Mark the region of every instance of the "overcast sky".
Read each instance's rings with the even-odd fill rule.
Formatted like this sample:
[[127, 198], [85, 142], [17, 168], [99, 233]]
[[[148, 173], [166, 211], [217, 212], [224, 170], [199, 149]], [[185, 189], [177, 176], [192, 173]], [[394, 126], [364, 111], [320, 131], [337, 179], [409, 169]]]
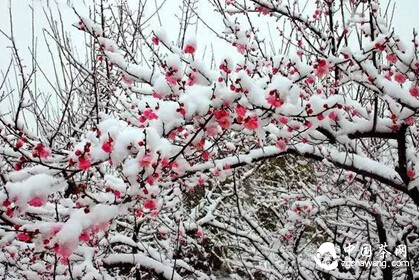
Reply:
[[[26, 51], [27, 46], [31, 44], [31, 8], [28, 6], [32, 6], [35, 12], [35, 23], [36, 27], [35, 32], [38, 36], [42, 34], [41, 30], [45, 27], [47, 23], [43, 14], [42, 7], [49, 3], [53, 6], [54, 0], [0, 0], [0, 30], [9, 30], [9, 2], [12, 2], [12, 10], [15, 33], [18, 44], [22, 51]], [[393, 25], [397, 32], [402, 38], [407, 39], [411, 36], [413, 27], [419, 29], [419, 0], [391, 0], [396, 4], [395, 17], [394, 15]], [[74, 4], [79, 13], [88, 13], [84, 3], [88, 4], [95, 2], [92, 0], [56, 0], [59, 4], [60, 8], [64, 15], [64, 21], [68, 25], [68, 29], [73, 31], [74, 36], [77, 36], [79, 32], [72, 30], [71, 23], [78, 21], [72, 10], [67, 4], [70, 3]], [[163, 25], [169, 32], [173, 31], [175, 38], [177, 34], [176, 31], [178, 24], [174, 14], [179, 12], [179, 7], [180, 0], [167, 0], [162, 11]], [[221, 26], [218, 20], [214, 21], [213, 14], [205, 4], [206, 0], [200, 0], [201, 2], [199, 11], [201, 16], [207, 19], [210, 24], [217, 27]], [[0, 36], [0, 49], [3, 50], [10, 43], [2, 36]], [[8, 60], [5, 52], [0, 52], [0, 68]], [[389, 0], [381, 0], [382, 8]], [[138, 3], [138, 0], [123, 0], [129, 2]], [[201, 34], [203, 40], [210, 34]], [[116, 2], [122, 0], [109, 0], [107, 2]], [[307, 0], [299, 0], [304, 4]], [[162, 0], [157, 0], [158, 3]], [[311, 0], [308, 2], [315, 2]]]

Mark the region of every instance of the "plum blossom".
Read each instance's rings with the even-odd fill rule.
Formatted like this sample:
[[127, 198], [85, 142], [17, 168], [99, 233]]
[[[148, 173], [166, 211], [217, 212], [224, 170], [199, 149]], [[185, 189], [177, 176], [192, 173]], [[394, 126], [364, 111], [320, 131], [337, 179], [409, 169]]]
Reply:
[[122, 81], [128, 86], [132, 86], [134, 81], [133, 80], [133, 79], [125, 75], [122, 75]]
[[414, 169], [410, 168], [407, 170], [407, 175], [410, 180], [413, 180], [415, 178], [416, 174]]
[[285, 151], [287, 146], [287, 141], [284, 139], [279, 139], [278, 141], [277, 139], [276, 146], [277, 147], [282, 151]]
[[102, 146], [102, 150], [106, 153], [111, 153], [113, 150], [113, 139], [111, 138], [110, 137], [107, 141], [103, 142]]
[[89, 169], [91, 166], [91, 161], [89, 157], [85, 155], [86, 156], [83, 156], [79, 157], [78, 161], [78, 165], [80, 169], [85, 170]]
[[88, 242], [90, 239], [90, 234], [88, 232], [84, 232], [79, 236], [79, 240], [84, 242]]
[[60, 261], [62, 264], [66, 264], [68, 263], [68, 259], [72, 253], [72, 250], [66, 245], [61, 245], [61, 246], [57, 244], [54, 248], [54, 252], [60, 257]]
[[158, 44], [159, 46], [159, 42], [160, 42], [157, 36], [153, 36], [152, 39], [152, 43], [157, 46]]
[[35, 146], [33, 153], [34, 158], [35, 157], [46, 158], [50, 155], [50, 151], [48, 151], [44, 145], [45, 144], [39, 143]]
[[218, 122], [221, 127], [226, 129], [230, 127], [229, 114], [230, 113], [226, 110], [220, 109], [214, 111], [214, 116], [215, 118]]
[[281, 118], [280, 116], [279, 122], [284, 125], [286, 125], [288, 122], [288, 118], [283, 116]]
[[284, 103], [285, 102], [276, 95], [269, 95], [266, 99], [268, 103], [272, 106], [277, 108], [283, 105]]
[[144, 168], [147, 167], [149, 167], [150, 166], [152, 162], [152, 158], [151, 155], [145, 155], [145, 156], [141, 158], [140, 162], [140, 166]]
[[245, 54], [246, 52], [246, 46], [247, 45], [243, 44], [238, 43], [237, 45], [236, 43], [236, 48], [239, 53], [241, 54]]
[[185, 49], [184, 47], [184, 52], [188, 54], [194, 54], [196, 50], [196, 48], [194, 44], [186, 44]]
[[28, 201], [28, 205], [35, 207], [40, 207], [44, 205], [45, 204], [45, 200], [39, 197], [35, 197]]
[[313, 77], [309, 77], [304, 81], [308, 84], [313, 84], [315, 81]]
[[405, 75], [400, 73], [396, 73], [394, 76], [395, 81], [401, 84], [405, 83], [406, 79], [406, 76]]
[[382, 44], [378, 42], [374, 44], [374, 46], [376, 50], [383, 51], [385, 50], [385, 46]]
[[258, 6], [256, 9], [256, 10], [264, 15], [267, 15], [269, 13], [269, 9], [267, 8], [262, 6]]
[[143, 123], [148, 120], [151, 120], [158, 119], [158, 116], [154, 113], [152, 109], [146, 109], [140, 117], [139, 120], [142, 124]]
[[413, 87], [409, 89], [409, 94], [410, 92], [411, 96], [415, 97], [419, 97], [419, 87]]
[[166, 73], [166, 81], [167, 81], [169, 85], [173, 86], [177, 84], [177, 80], [172, 74], [168, 73]]
[[31, 240], [31, 236], [27, 233], [26, 233], [21, 232], [17, 234], [17, 239], [20, 241], [25, 242], [29, 242]]
[[337, 111], [331, 111], [328, 115], [328, 117], [332, 120], [338, 121], [337, 120], [339, 119], [339, 115], [335, 112]]
[[250, 130], [256, 130], [259, 126], [259, 120], [257, 116], [253, 116], [251, 117], [247, 117], [244, 121], [244, 127]]
[[393, 63], [393, 64], [397, 62], [397, 56], [393, 54], [387, 54], [386, 58], [389, 62]]
[[146, 200], [143, 205], [144, 207], [145, 208], [150, 210], [154, 210], [157, 209], [157, 202], [156, 204], [155, 200]]
[[21, 170], [22, 169], [22, 165], [19, 163], [15, 163], [13, 166], [14, 170], [17, 171]]
[[235, 112], [236, 112], [238, 116], [242, 117], [246, 117], [245, 116], [247, 112], [247, 109], [243, 106], [239, 104], [235, 107]]
[[406, 120], [405, 118], [405, 123], [409, 125], [413, 125], [415, 123], [415, 119], [412, 115], [410, 118], [409, 116]]
[[200, 239], [203, 239], [204, 237], [204, 233], [202, 229], [197, 229], [195, 233], [195, 236]]
[[317, 77], [321, 78], [329, 72], [329, 67], [326, 59], [321, 59], [317, 61], [318, 62], [314, 65], [315, 71], [315, 73]]
[[20, 148], [22, 148], [25, 143], [24, 138], [23, 139], [21, 138], [16, 142], [15, 147], [19, 149]]

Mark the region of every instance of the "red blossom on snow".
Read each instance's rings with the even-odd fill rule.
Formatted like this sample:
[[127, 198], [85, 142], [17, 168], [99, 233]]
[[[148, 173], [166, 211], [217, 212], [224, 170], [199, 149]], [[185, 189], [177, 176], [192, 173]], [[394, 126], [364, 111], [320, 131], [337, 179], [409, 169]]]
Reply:
[[251, 117], [247, 117], [244, 121], [244, 127], [250, 130], [254, 130], [258, 129], [259, 125], [259, 120], [257, 116], [253, 116]]
[[415, 97], [419, 97], [419, 87], [413, 87], [409, 89], [409, 94], [410, 92], [411, 96]]
[[147, 167], [151, 166], [152, 161], [152, 157], [149, 155], [145, 155], [145, 156], [141, 158], [140, 162], [140, 166], [144, 168]]
[[339, 118], [339, 116], [335, 111], [331, 111], [328, 116], [331, 120], [335, 120], [336, 122]]
[[19, 148], [23, 147], [23, 146], [25, 142], [21, 139], [20, 139], [16, 142], [15, 147], [19, 149]]
[[150, 210], [154, 210], [157, 209], [157, 205], [155, 201], [153, 200], [146, 200], [143, 205], [144, 207], [145, 208]]
[[415, 171], [415, 170], [411, 168], [407, 170], [407, 175], [410, 180], [413, 180], [415, 177], [416, 176]]
[[284, 139], [279, 139], [278, 141], [277, 139], [276, 146], [277, 147], [282, 151], [285, 151], [287, 146], [287, 141]]
[[22, 169], [22, 165], [20, 163], [16, 163], [13, 165], [13, 169], [16, 171], [18, 171]]
[[158, 119], [158, 116], [153, 112], [154, 111], [150, 109], [146, 109], [140, 117], [139, 120], [142, 124], [143, 123], [148, 120], [151, 120]]
[[401, 84], [402, 84], [406, 81], [406, 77], [405, 75], [400, 73], [396, 73], [394, 77], [395, 81]]
[[111, 153], [113, 151], [113, 147], [112, 142], [113, 144], [113, 140], [114, 139], [110, 138], [108, 140], [103, 143], [101, 149], [102, 147], [102, 150], [106, 153]]
[[184, 49], [184, 52], [188, 54], [192, 54], [195, 53], [196, 49], [195, 45], [191, 44], [187, 44]]
[[397, 56], [393, 54], [387, 54], [386, 58], [389, 62], [393, 63], [393, 64], [397, 62]]
[[315, 70], [315, 75], [320, 78], [321, 78], [329, 72], [329, 67], [327, 62], [328, 61], [324, 59], [320, 59], [314, 66]]
[[89, 169], [91, 166], [91, 162], [89, 158], [85, 156], [83, 156], [79, 158], [79, 162], [78, 165], [80, 169], [85, 170]]
[[280, 116], [279, 122], [284, 125], [286, 125], [288, 122], [288, 118], [283, 116], [281, 118]]
[[153, 36], [152, 39], [152, 43], [157, 46], [158, 44], [159, 46], [159, 38], [157, 36]]
[[31, 236], [30, 235], [26, 233], [21, 232], [16, 235], [18, 236], [16, 236], [19, 241], [25, 242], [29, 242], [31, 240]]
[[383, 51], [385, 50], [385, 46], [382, 44], [377, 42], [374, 46], [376, 50]]
[[269, 13], [269, 9], [265, 7], [261, 6], [258, 6], [256, 9], [256, 10], [264, 15], [270, 14]]
[[122, 75], [122, 80], [126, 85], [131, 86], [133, 83], [134, 82], [133, 79], [125, 75]]
[[246, 53], [246, 45], [242, 44], [236, 44], [236, 48], [239, 53], [244, 54]]
[[35, 157], [46, 158], [50, 155], [50, 152], [45, 148], [44, 144], [40, 143], [38, 143], [35, 147], [33, 152], [33, 156]]
[[226, 129], [230, 127], [229, 116], [229, 112], [226, 110], [220, 109], [214, 111], [214, 116], [215, 118], [218, 122], [221, 127]]
[[43, 206], [45, 202], [42, 198], [38, 197], [36, 197], [28, 201], [28, 205], [32, 206], [33, 207], [39, 207]]
[[244, 107], [238, 104], [235, 108], [235, 112], [236, 112], [238, 116], [243, 117], [246, 115], [247, 111], [248, 110]]
[[84, 232], [79, 236], [79, 240], [84, 242], [88, 242], [90, 239], [90, 234], [88, 232]]
[[274, 107], [277, 108], [283, 105], [284, 103], [285, 102], [276, 95], [269, 95], [266, 99], [269, 104]]

